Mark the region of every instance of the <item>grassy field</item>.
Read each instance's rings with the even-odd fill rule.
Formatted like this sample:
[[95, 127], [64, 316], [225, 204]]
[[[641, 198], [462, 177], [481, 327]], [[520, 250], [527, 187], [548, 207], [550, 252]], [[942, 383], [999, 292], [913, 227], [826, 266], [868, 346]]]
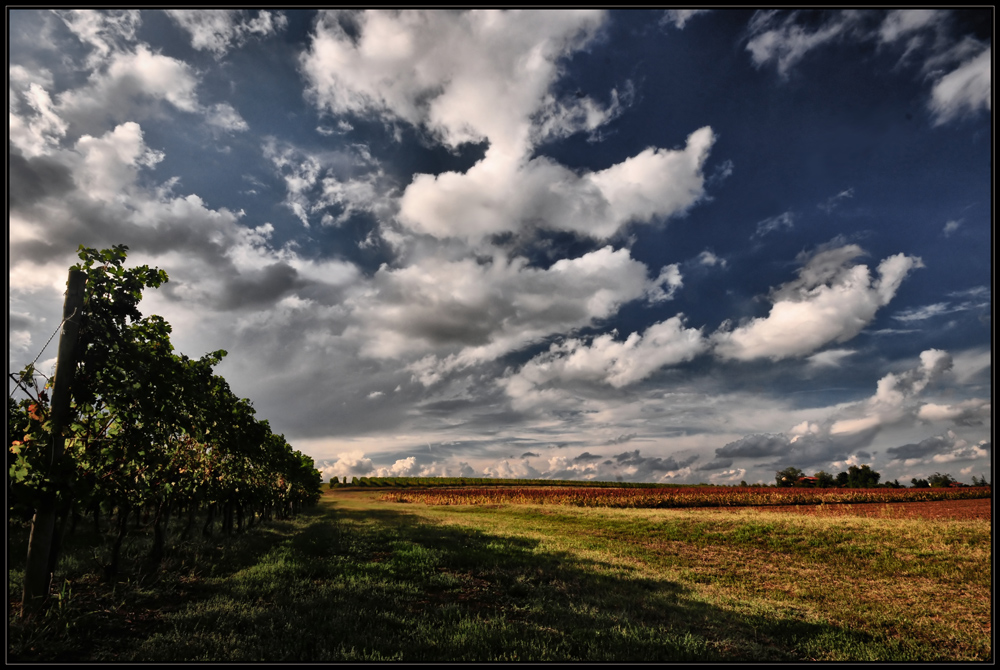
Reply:
[[[574, 660], [603, 661], [992, 660], [991, 522], [807, 516], [750, 510], [725, 512], [691, 509], [615, 509], [522, 505], [488, 506], [436, 506], [378, 501], [378, 492], [333, 489], [317, 508], [293, 521], [273, 523], [232, 538], [178, 545], [161, 569], [128, 573], [115, 585], [101, 585], [86, 550], [69, 548], [62, 576], [63, 593], [41, 624], [26, 625], [12, 614], [8, 631], [9, 661], [275, 661], [401, 660], [405, 661]], [[19, 584], [19, 540], [11, 533], [9, 584]], [[141, 537], [131, 551], [142, 552]]]

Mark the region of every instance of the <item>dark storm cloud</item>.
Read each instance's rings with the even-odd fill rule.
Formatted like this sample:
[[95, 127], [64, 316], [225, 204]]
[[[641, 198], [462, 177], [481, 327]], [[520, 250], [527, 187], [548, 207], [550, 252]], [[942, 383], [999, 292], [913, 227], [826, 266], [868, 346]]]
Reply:
[[539, 457], [539, 454], [535, 453], [528, 451], [530, 452], [525, 452], [521, 454], [520, 458], [526, 458]]
[[753, 458], [785, 454], [789, 451], [790, 443], [789, 438], [784, 435], [757, 434], [759, 435], [750, 435], [728, 444], [721, 448], [716, 449], [716, 457], [744, 457]]
[[406, 325], [404, 332], [438, 345], [459, 344], [469, 346], [476, 346], [486, 344], [490, 341], [494, 326], [491, 319], [485, 316], [481, 308], [462, 305], [450, 304], [441, 306], [435, 311], [426, 311], [410, 319]]
[[26, 160], [17, 148], [9, 145], [8, 181], [9, 195], [9, 208], [18, 209], [30, 206], [48, 197], [58, 197], [74, 189], [75, 185], [70, 169], [55, 160], [40, 155]]
[[718, 459], [718, 458], [695, 469], [698, 471], [708, 471], [725, 469], [731, 467], [733, 463], [733, 459]]
[[629, 433], [625, 434], [622, 434], [608, 441], [608, 445], [620, 444], [628, 442], [637, 437], [638, 433]]
[[573, 459], [573, 463], [589, 462], [590, 461], [599, 460], [603, 457], [596, 455], [592, 454], [588, 452], [584, 452], [579, 455]]
[[67, 251], [67, 247], [49, 243], [41, 240], [25, 240], [11, 245], [9, 255], [12, 260], [24, 260], [40, 264], [53, 259], [63, 257]]
[[457, 411], [473, 408], [479, 404], [475, 401], [467, 399], [448, 399], [418, 404], [421, 412], [432, 415], [451, 415]]
[[[483, 410], [469, 415], [463, 427], [487, 435], [503, 432], [508, 426], [517, 425], [525, 419], [525, 414], [517, 411], [504, 409], [493, 409], [494, 405], [488, 398], [479, 400], [478, 406]], [[568, 446], [568, 443], [560, 446]]]
[[[780, 458], [765, 466], [777, 470], [792, 466], [801, 468], [809, 472], [819, 469], [829, 468], [831, 462], [846, 460], [853, 451], [856, 435], [851, 435], [845, 439], [842, 435], [831, 438], [826, 436], [809, 434], [800, 437], [789, 445], [788, 451], [778, 454]], [[866, 452], [858, 452], [859, 459], [868, 457], [860, 455]], [[871, 441], [867, 438], [865, 444]]]
[[37, 325], [38, 320], [27, 314], [9, 313], [8, 318], [8, 324], [9, 330], [26, 330]]
[[46, 234], [44, 240], [32, 239], [12, 241], [10, 252], [12, 257], [39, 264], [63, 258], [81, 245], [93, 248], [107, 248], [116, 244], [124, 244], [131, 249], [135, 247], [135, 235], [125, 233], [133, 227], [120, 221], [120, 214], [80, 196], [78, 190], [64, 195], [60, 208], [46, 208], [44, 215], [46, 222]]
[[875, 429], [847, 435], [829, 436], [808, 434], [800, 436], [793, 442], [783, 434], [772, 435], [764, 434], [749, 435], [716, 450], [716, 458], [713, 462], [697, 469], [704, 470], [731, 468], [736, 459], [756, 459], [769, 456], [778, 457], [778, 460], [762, 463], [742, 463], [743, 467], [782, 469], [791, 466], [810, 470], [828, 468], [831, 462], [844, 460], [852, 453], [862, 459], [869, 459], [871, 455], [864, 451], [856, 452], [857, 448], [868, 445], [879, 430]]
[[233, 309], [257, 307], [274, 303], [290, 292], [306, 285], [296, 270], [285, 263], [279, 262], [265, 267], [259, 271], [233, 279], [226, 287], [226, 292], [219, 302], [219, 307], [223, 309]]
[[839, 449], [841, 453], [845, 452], [850, 453], [860, 449], [864, 449], [870, 447], [877, 436], [884, 428], [880, 425], [876, 425], [854, 433], [850, 433], [842, 435], [833, 435], [829, 441]]
[[975, 448], [981, 449], [984, 451], [993, 451], [993, 442], [983, 442], [979, 444], [962, 450], [960, 453], [963, 454], [963, 458], [972, 458], [971, 453]]
[[945, 462], [986, 458], [991, 456], [992, 443], [988, 441], [982, 441], [978, 444], [969, 444], [950, 431], [949, 433], [925, 439], [916, 444], [909, 444], [891, 448], [887, 450], [894, 460], [923, 459], [933, 458], [935, 462]]
[[679, 470], [691, 464], [699, 458], [696, 454], [680, 461], [675, 460], [672, 456], [664, 458], [654, 457], [652, 458], [642, 457], [638, 449], [631, 452], [624, 452], [615, 456], [615, 459], [620, 466], [629, 466], [636, 467], [641, 473], [664, 472], [670, 472]]
[[887, 449], [887, 453], [895, 460], [903, 460], [928, 457], [933, 455], [947, 453], [953, 445], [951, 440], [944, 436], [935, 436], [930, 438], [925, 439], [918, 443], [914, 444], [913, 443]]
[[[145, 252], [156, 256], [171, 251], [181, 252], [187, 258], [200, 260], [212, 268], [223, 270], [232, 263], [226, 255], [238, 232], [235, 215], [225, 212], [213, 212], [187, 200], [144, 202], [145, 214], [142, 220], [137, 220], [135, 208], [97, 201], [75, 187], [70, 177], [69, 190], [63, 193], [56, 206], [46, 206], [43, 211], [33, 212], [33, 217], [44, 217], [46, 224], [45, 240], [26, 240], [11, 243], [11, 255], [36, 263], [44, 263], [67, 255], [82, 245], [93, 248], [106, 248], [123, 243], [133, 252]], [[54, 163], [50, 168], [59, 173]]]
[[625, 465], [629, 464], [641, 458], [639, 455], [639, 451], [638, 449], [631, 452], [623, 452], [615, 456], [615, 460], [619, 463]]
[[[40, 263], [63, 257], [80, 245], [95, 248], [106, 248], [116, 244], [125, 244], [132, 253], [144, 253], [156, 256], [175, 251], [187, 262], [193, 261], [202, 263], [201, 273], [180, 272], [161, 289], [165, 297], [183, 302], [192, 301], [192, 293], [187, 287], [206, 294], [205, 301], [214, 308], [224, 310], [259, 309], [272, 305], [292, 292], [319, 305], [337, 304], [342, 300], [342, 289], [327, 283], [307, 279], [285, 261], [278, 261], [248, 272], [237, 268], [230, 256], [233, 246], [242, 243], [249, 231], [239, 223], [237, 215], [224, 210], [208, 210], [198, 198], [177, 198], [146, 202], [143, 219], [138, 220], [133, 210], [93, 200], [78, 190], [64, 195], [60, 208], [46, 208], [47, 234], [44, 240], [28, 239], [11, 244], [11, 256]], [[209, 291], [204, 291], [204, 287], [217, 282], [222, 284]], [[45, 167], [60, 175], [55, 163]], [[73, 180], [69, 178], [63, 185], [73, 189]]]

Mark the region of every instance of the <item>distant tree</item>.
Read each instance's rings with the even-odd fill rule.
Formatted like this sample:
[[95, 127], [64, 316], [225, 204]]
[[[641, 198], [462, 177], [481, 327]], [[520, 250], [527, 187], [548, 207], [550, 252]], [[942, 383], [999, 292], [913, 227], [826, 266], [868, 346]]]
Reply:
[[831, 474], [821, 470], [813, 474], [817, 478], [816, 487], [823, 488], [828, 488], [833, 487], [836, 483], [835, 477]]
[[898, 478], [896, 480], [884, 482], [881, 486], [885, 488], [893, 488], [895, 489], [900, 488], [904, 488], [903, 485], [898, 482]]
[[912, 488], [928, 488], [930, 485], [926, 479], [922, 479], [912, 478], [911, 480]]
[[836, 477], [836, 486], [838, 487], [845, 488], [849, 486], [849, 474], [845, 471], [841, 471]]
[[989, 487], [992, 485], [987, 481], [985, 477], [978, 478], [973, 474], [972, 481], [972, 485], [982, 487]]
[[940, 487], [947, 487], [956, 481], [950, 474], [942, 474], [937, 472], [928, 477], [929, 486], [937, 488]]
[[848, 488], [875, 488], [878, 484], [881, 474], [871, 469], [869, 465], [865, 464], [859, 467], [852, 465], [848, 470]]
[[[745, 480], [741, 480], [740, 485], [742, 487], [747, 487], [748, 485], [746, 481]], [[975, 479], [974, 480], [975, 482]]]
[[776, 472], [776, 484], [780, 487], [789, 487], [795, 485], [798, 481], [800, 477], [804, 476], [804, 472], [797, 468], [793, 467], [789, 467]]

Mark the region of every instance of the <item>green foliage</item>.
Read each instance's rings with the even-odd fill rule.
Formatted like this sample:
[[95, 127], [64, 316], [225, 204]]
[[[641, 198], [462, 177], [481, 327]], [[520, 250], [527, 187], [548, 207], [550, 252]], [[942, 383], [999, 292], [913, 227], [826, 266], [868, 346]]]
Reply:
[[7, 479], [8, 509], [12, 518], [30, 519], [33, 512], [37, 491], [45, 486], [44, 474], [48, 465], [45, 459], [45, 449], [31, 447], [35, 444], [44, 444], [47, 435], [44, 429], [45, 408], [29, 399], [18, 402], [8, 397], [7, 423], [8, 439], [7, 463], [8, 481]]
[[947, 487], [956, 481], [950, 474], [942, 474], [937, 472], [928, 477], [929, 486], [934, 488]]
[[912, 478], [911, 480], [912, 488], [929, 488], [930, 486], [929, 482], [925, 479]]
[[978, 487], [991, 487], [991, 483], [986, 480], [985, 476], [979, 477], [972, 475], [972, 485]]
[[865, 464], [860, 466], [850, 466], [848, 470], [848, 488], [872, 488], [877, 487], [881, 474], [871, 469], [869, 465]]
[[817, 478], [816, 486], [820, 488], [829, 488], [836, 485], [836, 479], [834, 475], [821, 470], [813, 475]]
[[310, 458], [291, 448], [282, 435], [273, 434], [267, 422], [258, 420], [250, 401], [234, 396], [225, 380], [212, 372], [227, 352], [220, 350], [194, 360], [174, 352], [170, 339], [171, 326], [158, 315], [144, 316], [137, 310], [144, 288], [157, 288], [169, 279], [164, 271], [144, 266], [125, 268], [127, 247], [120, 245], [104, 251], [80, 247], [78, 270], [85, 272], [85, 291], [75, 375], [71, 389], [70, 418], [64, 431], [66, 441], [62, 460], [51, 464], [47, 446], [51, 438], [47, 389], [36, 387], [36, 371], [29, 367], [20, 374], [21, 388], [29, 397], [19, 403], [8, 402], [8, 485], [10, 505], [20, 511], [34, 508], [48, 491], [55, 491], [59, 508], [78, 510], [102, 505], [122, 510], [151, 509], [207, 504], [278, 506], [291, 511], [319, 500], [321, 477]]
[[787, 487], [794, 486], [800, 477], [804, 476], [804, 472], [798, 468], [792, 467], [788, 467], [780, 471], [776, 472], [776, 484], [780, 487]]

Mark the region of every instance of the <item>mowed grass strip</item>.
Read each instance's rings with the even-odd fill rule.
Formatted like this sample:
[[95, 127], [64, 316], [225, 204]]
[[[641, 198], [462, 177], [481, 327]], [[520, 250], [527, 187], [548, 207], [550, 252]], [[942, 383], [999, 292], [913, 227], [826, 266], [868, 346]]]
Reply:
[[69, 559], [76, 573], [66, 575], [75, 589], [62, 612], [49, 615], [45, 630], [25, 628], [15, 617], [10, 628], [15, 660], [170, 661], [612, 661], [991, 660], [990, 523], [810, 517], [754, 512], [720, 515], [691, 510], [625, 510], [529, 506], [445, 507], [378, 502], [372, 493], [332, 491], [316, 510], [293, 521], [270, 524], [233, 538], [176, 546], [168, 563], [155, 573], [126, 575], [124, 581], [99, 593], [83, 559]]

